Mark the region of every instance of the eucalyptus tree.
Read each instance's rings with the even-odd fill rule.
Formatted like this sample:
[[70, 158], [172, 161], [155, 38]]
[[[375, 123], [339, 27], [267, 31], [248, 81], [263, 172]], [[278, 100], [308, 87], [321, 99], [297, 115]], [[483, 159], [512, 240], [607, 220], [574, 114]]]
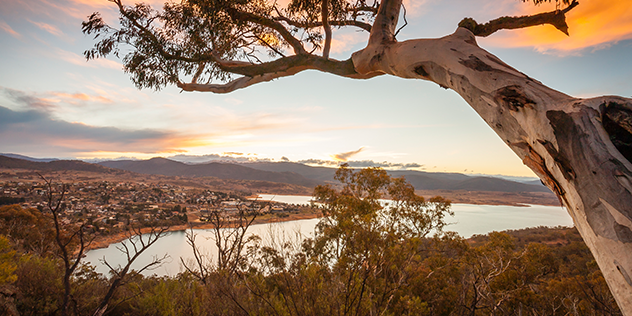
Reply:
[[[391, 75], [403, 78], [428, 80], [458, 93], [559, 198], [573, 218], [585, 241], [592, 251], [618, 303], [626, 315], [632, 315], [632, 176], [632, 99], [614, 96], [577, 98], [552, 89], [508, 65], [478, 45], [475, 38], [489, 36], [499, 30], [524, 28], [548, 23], [568, 35], [566, 14], [579, 4], [576, 0], [558, 0], [560, 9], [528, 16], [500, 18], [481, 24], [470, 18], [462, 19], [454, 33], [440, 38], [397, 41], [398, 20], [402, 12], [402, 0], [384, 0], [377, 2], [362, 0], [292, 0], [284, 7], [271, 0], [185, 0], [166, 3], [160, 11], [145, 4], [127, 5], [118, 0], [109, 0], [118, 7], [120, 21], [117, 27], [109, 26], [96, 12], [83, 23], [83, 33], [95, 35], [97, 41], [93, 48], [84, 52], [88, 60], [113, 54], [122, 58], [125, 70], [138, 88], [160, 89], [167, 85], [176, 85], [185, 91], [201, 91], [225, 93], [307, 70], [316, 70], [347, 78], [366, 79], [382, 75]], [[345, 61], [329, 58], [333, 28], [357, 28], [370, 34], [365, 47], [355, 52]], [[532, 0], [536, 4], [551, 0]]]

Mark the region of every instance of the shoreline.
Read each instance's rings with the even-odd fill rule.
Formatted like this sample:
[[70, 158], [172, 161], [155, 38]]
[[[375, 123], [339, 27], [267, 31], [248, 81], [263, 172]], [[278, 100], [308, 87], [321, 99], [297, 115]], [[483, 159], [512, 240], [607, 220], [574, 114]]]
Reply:
[[[85, 252], [92, 250], [107, 248], [112, 244], [119, 243], [130, 238], [126, 231], [95, 238], [91, 244], [85, 248]], [[322, 216], [318, 213], [300, 213], [296, 214], [289, 214], [289, 216], [281, 218], [267, 218], [255, 219], [252, 225], [266, 224], [273, 223], [320, 218]], [[191, 229], [212, 229], [214, 228], [213, 224], [202, 222], [192, 222], [185, 224], [172, 226], [167, 229], [168, 232], [185, 231]], [[151, 229], [147, 228], [141, 230], [141, 232], [148, 233]]]
[[[292, 221], [319, 218], [322, 216], [319, 211], [312, 213], [300, 213], [290, 214], [286, 217], [268, 217], [264, 216], [255, 220], [252, 225], [266, 224], [271, 223]], [[121, 242], [129, 238], [128, 232], [120, 232], [115, 234], [98, 237], [86, 248], [85, 252], [92, 250], [106, 248], [113, 244]], [[549, 203], [520, 203], [505, 201], [488, 201], [487, 203], [478, 201], [470, 201], [466, 202], [454, 202], [451, 204], [462, 204], [481, 205], [500, 206], [498, 205], [517, 207], [522, 207], [527, 208], [531, 205], [554, 206], [560, 206], [559, 204]], [[214, 228], [213, 224], [196, 221], [185, 224], [172, 226], [168, 228], [167, 232], [184, 231], [192, 228], [195, 229], [212, 229]], [[149, 229], [142, 229], [143, 232], [149, 232]]]

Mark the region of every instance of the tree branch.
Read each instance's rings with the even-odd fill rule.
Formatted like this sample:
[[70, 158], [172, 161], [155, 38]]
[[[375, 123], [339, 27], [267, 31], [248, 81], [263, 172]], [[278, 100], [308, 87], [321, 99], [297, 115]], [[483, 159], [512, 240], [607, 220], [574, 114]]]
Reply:
[[502, 17], [488, 22], [484, 24], [478, 24], [473, 18], [465, 18], [459, 23], [459, 27], [463, 27], [469, 29], [475, 36], [485, 37], [503, 29], [516, 29], [545, 24], [550, 24], [565, 34], [569, 36], [565, 14], [579, 4], [578, 0], [574, 0], [568, 7], [562, 10], [558, 10], [534, 15], [517, 17]]
[[[372, 32], [371, 31], [372, 26], [370, 24], [355, 20], [344, 20], [340, 21], [330, 21], [328, 22], [330, 26], [355, 26], [362, 29], [368, 32]], [[278, 21], [282, 21], [292, 26], [303, 28], [313, 28], [322, 27], [323, 23], [321, 22], [315, 22], [311, 23], [295, 21], [283, 16], [279, 16], [274, 19]]]
[[376, 14], [378, 13], [378, 9], [377, 7], [369, 6], [358, 6], [360, 7], [356, 7], [347, 9], [348, 12], [354, 12], [352, 13], [363, 12], [370, 12], [374, 14]]
[[296, 38], [279, 22], [272, 19], [260, 16], [250, 13], [240, 11], [234, 8], [227, 8], [226, 11], [233, 19], [246, 22], [251, 22], [263, 26], [270, 28], [278, 32], [283, 38], [294, 50], [295, 54], [299, 55], [308, 53], [305, 49], [300, 41]]
[[232, 73], [245, 75], [244, 76], [224, 84], [210, 84], [178, 83], [178, 87], [186, 91], [214, 92], [215, 93], [227, 93], [253, 85], [258, 83], [270, 81], [275, 79], [294, 75], [305, 70], [317, 70], [345, 77], [357, 79], [368, 79], [380, 74], [374, 73], [367, 75], [358, 74], [355, 70], [352, 60], [339, 61], [312, 55], [296, 55], [261, 64], [251, 64], [239, 62], [227, 62], [219, 65], [221, 69]]
[[[125, 254], [127, 258], [127, 262], [124, 267], [118, 266], [118, 268], [113, 267], [103, 258], [102, 262], [108, 267], [113, 275], [110, 281], [110, 285], [106, 294], [100, 302], [93, 316], [102, 316], [107, 311], [109, 304], [114, 294], [119, 287], [124, 284], [124, 280], [130, 271], [132, 265], [140, 255], [167, 233], [168, 227], [152, 227], [148, 233], [147, 241], [143, 240], [143, 233], [140, 227], [136, 228], [132, 227], [130, 231], [128, 231], [129, 237], [128, 241], [134, 246], [133, 254], [124, 241], [122, 244], [125, 249], [119, 248], [119, 250]], [[169, 257], [166, 253], [161, 259], [156, 256], [152, 261], [141, 268], [137, 273], [141, 273], [147, 269], [153, 268], [160, 265]], [[140, 243], [141, 247], [137, 249], [137, 243]], [[139, 238], [135, 242], [134, 238]]]
[[329, 0], [321, 0], [321, 13], [322, 25], [324, 30], [325, 36], [325, 40], [323, 50], [323, 56], [325, 59], [329, 59], [330, 47], [331, 49], [332, 32], [331, 27], [328, 20], [329, 18]]
[[402, 5], [402, 0], [383, 0], [379, 7], [367, 46], [374, 44], [386, 43], [395, 41], [395, 35], [400, 9]]

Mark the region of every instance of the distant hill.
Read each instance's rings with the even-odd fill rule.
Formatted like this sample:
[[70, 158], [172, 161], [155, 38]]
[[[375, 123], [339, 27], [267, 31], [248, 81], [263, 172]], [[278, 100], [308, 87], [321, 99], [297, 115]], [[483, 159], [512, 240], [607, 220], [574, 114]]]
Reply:
[[56, 171], [67, 170], [84, 171], [95, 172], [108, 173], [116, 171], [99, 165], [92, 164], [77, 160], [57, 160], [46, 162], [40, 162], [8, 157], [0, 154], [0, 168], [20, 169]]
[[542, 181], [538, 179], [539, 180], [536, 180], [524, 182], [523, 183], [534, 185], [539, 185], [543, 186]]
[[[550, 190], [538, 182], [528, 184], [491, 177], [482, 177], [478, 176], [474, 177], [458, 173], [437, 173], [409, 170], [399, 170], [395, 171], [387, 171], [391, 176], [398, 177], [404, 176], [417, 190], [455, 190], [478, 191], [511, 192], [550, 192]], [[311, 167], [303, 164], [288, 162], [253, 162], [240, 164], [255, 169], [278, 172], [290, 171], [319, 182], [333, 182], [336, 169], [323, 167]]]
[[248, 163], [241, 163], [240, 165], [255, 169], [274, 172], [282, 172], [287, 171], [299, 174], [306, 178], [320, 182], [334, 182], [334, 175], [337, 169], [324, 167], [312, 167], [300, 163], [288, 162], [250, 162]]
[[6, 157], [19, 159], [36, 162], [47, 162], [59, 160], [60, 159], [54, 158], [35, 158], [18, 154], [6, 153], [0, 153], [1, 156], [5, 156]]
[[129, 160], [111, 161], [100, 162], [99, 165], [111, 168], [121, 169], [144, 174], [156, 174], [170, 176], [195, 177], [215, 177], [221, 179], [246, 180], [259, 180], [300, 185], [310, 187], [316, 186], [319, 182], [305, 177], [297, 173], [288, 171], [275, 172], [255, 169], [240, 165], [234, 164], [213, 162], [209, 163], [191, 165], [163, 158], [153, 158], [148, 160], [134, 161]]

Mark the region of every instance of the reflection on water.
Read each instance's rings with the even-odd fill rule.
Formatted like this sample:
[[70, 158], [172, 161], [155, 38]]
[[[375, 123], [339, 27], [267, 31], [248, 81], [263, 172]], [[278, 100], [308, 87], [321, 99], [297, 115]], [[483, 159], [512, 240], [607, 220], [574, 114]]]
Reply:
[[[476, 234], [484, 234], [493, 231], [541, 226], [573, 226], [572, 220], [564, 208], [560, 207], [533, 205], [528, 207], [452, 204], [455, 216], [446, 218], [447, 222], [452, 223], [445, 230], [455, 231], [466, 238]], [[170, 259], [159, 268], [144, 273], [146, 274], [169, 275], [173, 276], [183, 270], [181, 258], [186, 262], [193, 260], [193, 253], [187, 242], [185, 232], [180, 231], [171, 233], [154, 244], [138, 261], [133, 267], [137, 269], [148, 263], [155, 257], [161, 257], [166, 253], [170, 255]], [[314, 228], [319, 219], [310, 219], [277, 223], [254, 225], [250, 228], [251, 233], [261, 236], [263, 244], [272, 244], [287, 241], [297, 242], [304, 237], [313, 236]], [[88, 251], [85, 260], [95, 265], [99, 273], [107, 273], [108, 269], [99, 260], [105, 256], [110, 264], [114, 266], [125, 263], [125, 256], [115, 248], [121, 244], [114, 244], [106, 248]], [[197, 237], [196, 242], [210, 260], [214, 260], [217, 252], [214, 242], [211, 238], [212, 230], [195, 230]], [[262, 199], [297, 204], [308, 204], [311, 197], [307, 196], [260, 195]]]

